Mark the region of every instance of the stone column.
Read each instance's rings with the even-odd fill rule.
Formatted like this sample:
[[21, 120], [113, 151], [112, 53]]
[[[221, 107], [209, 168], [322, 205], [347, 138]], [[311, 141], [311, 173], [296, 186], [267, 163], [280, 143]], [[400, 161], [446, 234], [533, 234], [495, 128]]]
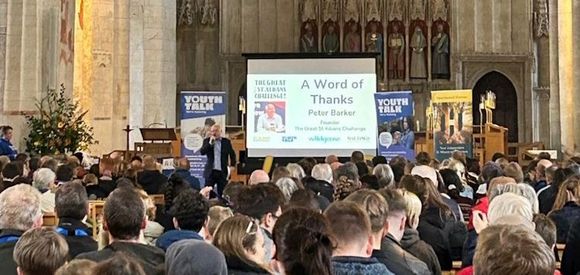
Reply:
[[560, 149], [562, 143], [560, 138], [561, 134], [560, 107], [559, 75], [559, 35], [558, 5], [558, 1], [549, 1], [549, 14], [550, 12], [549, 21], [550, 21], [549, 28], [550, 38], [549, 36], [550, 65], [550, 75], [549, 73], [550, 81], [550, 98], [549, 103], [550, 115], [549, 119], [550, 131], [550, 141], [549, 148]]
[[567, 148], [574, 149], [575, 136], [574, 125], [575, 108], [574, 104], [575, 100], [575, 93], [574, 64], [573, 17], [572, 11], [573, 5], [572, 0], [560, 0], [558, 3], [558, 32], [559, 40], [558, 44], [559, 56], [559, 71], [560, 110], [561, 132], [561, 144]]
[[[3, 110], [3, 101], [4, 99], [2, 95], [4, 94], [5, 75], [6, 55], [6, 40], [7, 18], [7, 0], [0, 0], [0, 114]], [[0, 119], [0, 122], [4, 122], [4, 121]]]
[[549, 21], [548, 7], [543, 5], [543, 1], [535, 1], [535, 5], [534, 9], [535, 13], [534, 33], [536, 49], [535, 56], [536, 56], [535, 81], [534, 92], [535, 90], [534, 105], [534, 131], [533, 140], [542, 142], [551, 148], [550, 125], [550, 117], [555, 115], [549, 110], [550, 94], [550, 54]]
[[574, 106], [574, 115], [573, 113], [574, 121], [574, 130], [573, 132], [575, 148], [577, 151], [580, 150], [580, 47], [580, 1], [574, 0], [573, 3], [573, 24], [572, 22], [573, 30], [573, 62], [574, 66], [571, 71], [575, 73], [574, 74], [573, 78], [575, 82], [574, 83], [572, 94], [573, 94]]
[[131, 0], [130, 5], [130, 24], [129, 47], [130, 80], [129, 123], [130, 127], [134, 129], [130, 135], [130, 148], [133, 148], [135, 142], [143, 141], [141, 135], [138, 129], [139, 128], [144, 126], [143, 120], [144, 106], [144, 85], [143, 80], [144, 64], [144, 43], [143, 39], [144, 25], [144, 16], [143, 12], [144, 0]]

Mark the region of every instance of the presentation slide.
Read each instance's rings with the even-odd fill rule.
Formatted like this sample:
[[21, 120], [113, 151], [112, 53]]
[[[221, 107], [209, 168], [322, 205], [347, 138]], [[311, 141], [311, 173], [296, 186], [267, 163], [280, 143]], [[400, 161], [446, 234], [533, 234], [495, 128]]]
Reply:
[[377, 125], [376, 110], [374, 106], [374, 96], [376, 89], [375, 58], [321, 58], [319, 59], [249, 59], [247, 81], [247, 148], [249, 157], [262, 157], [268, 155], [279, 157], [300, 157], [307, 156], [318, 157], [334, 154], [341, 156], [350, 156], [353, 150], [359, 150], [367, 154], [376, 154], [377, 142]]

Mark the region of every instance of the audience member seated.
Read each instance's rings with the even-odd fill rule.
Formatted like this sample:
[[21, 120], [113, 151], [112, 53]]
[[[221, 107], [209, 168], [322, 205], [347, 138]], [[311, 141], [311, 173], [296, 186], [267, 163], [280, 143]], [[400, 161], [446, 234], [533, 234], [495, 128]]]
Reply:
[[0, 190], [4, 190], [13, 186], [17, 184], [14, 181], [22, 175], [22, 170], [20, 170], [16, 162], [11, 162], [6, 164], [2, 171], [2, 177], [3, 181]]
[[576, 230], [570, 230], [567, 240], [566, 245], [564, 250], [561, 264], [561, 268], [562, 274], [566, 275], [571, 274], [578, 274], [580, 271], [580, 261], [577, 259], [580, 259], [580, 230], [578, 230], [580, 227], [580, 218], [571, 224], [569, 228], [573, 228]]
[[199, 179], [198, 179], [192, 175], [191, 174], [190, 169], [191, 169], [189, 160], [184, 157], [177, 160], [175, 170], [172, 174], [180, 177], [185, 181], [190, 184], [191, 187], [196, 190], [201, 190], [201, 185]]
[[290, 199], [293, 193], [298, 190], [301, 189], [296, 182], [292, 178], [286, 177], [285, 177], [278, 179], [275, 183], [275, 184], [281, 191], [284, 196], [284, 201], [285, 199], [284, 205], [286, 202], [287, 204]]
[[76, 259], [67, 263], [59, 268], [55, 273], [55, 275], [93, 275], [93, 269], [98, 265], [94, 261], [86, 260]]
[[554, 173], [554, 178], [551, 184], [542, 192], [538, 194], [539, 206], [540, 213], [547, 214], [551, 211], [556, 200], [557, 195], [559, 190], [562, 183], [566, 181], [567, 179], [575, 174], [573, 170], [568, 167], [566, 168], [558, 168]]
[[531, 229], [517, 225], [495, 225], [487, 228], [482, 231], [479, 237], [479, 243], [476, 250], [472, 268], [466, 268], [457, 274], [462, 275], [473, 274], [484, 275], [507, 274], [524, 274], [547, 275], [556, 274], [556, 264], [554, 255], [550, 249], [537, 233]]
[[166, 253], [166, 268], [165, 266], [166, 275], [197, 275], [201, 274], [216, 275], [228, 275], [228, 270], [224, 254], [214, 246], [203, 241], [199, 240], [183, 240], [177, 242], [170, 246]]
[[311, 176], [313, 167], [318, 163], [316, 159], [312, 157], [305, 157], [297, 162], [297, 164], [301, 166], [303, 169], [305, 173], [305, 177], [309, 177]]
[[49, 156], [46, 156], [41, 158], [41, 168], [48, 168], [52, 170], [52, 171], [56, 173], [58, 166], [58, 161], [55, 159]]
[[272, 258], [274, 254], [275, 246], [274, 248], [271, 234], [277, 220], [282, 214], [282, 207], [284, 204], [284, 197], [282, 193], [275, 185], [268, 183], [261, 183], [242, 190], [238, 196], [237, 201], [236, 212], [241, 214], [246, 215], [259, 221], [260, 228], [264, 237], [265, 247], [264, 259], [260, 262], [264, 263], [268, 263]]
[[65, 164], [58, 166], [57, 170], [56, 171], [56, 179], [57, 185], [61, 186], [59, 185], [65, 184], [73, 180], [74, 174], [74, 170], [68, 165], [63, 165]]
[[310, 274], [314, 274], [329, 275], [333, 274], [331, 268], [331, 262], [333, 245], [331, 239], [329, 226], [325, 218], [319, 211], [303, 208], [294, 208], [287, 211], [279, 218], [273, 231], [273, 237], [277, 250], [274, 265], [279, 274], [295, 275]]
[[164, 195], [165, 205], [157, 209], [156, 216], [156, 221], [162, 225], [166, 230], [170, 230], [174, 228], [172, 217], [170, 211], [174, 203], [175, 198], [181, 193], [187, 190], [191, 190], [191, 186], [180, 177], [176, 175], [172, 175], [168, 180], [166, 187], [164, 191]]
[[[417, 229], [422, 209], [422, 204], [418, 197], [414, 194], [406, 190], [402, 192], [405, 204], [406, 218], [406, 227], [402, 238], [400, 242], [403, 249], [410, 253], [426, 264], [433, 275], [441, 275], [441, 268], [436, 254], [431, 246], [422, 240], [420, 238]], [[389, 209], [393, 208], [389, 200]]]
[[0, 265], [3, 275], [17, 274], [16, 270], [17, 266], [13, 258], [13, 253], [15, 245], [23, 233], [27, 230], [41, 227], [43, 221], [40, 206], [40, 194], [36, 189], [29, 185], [23, 184], [19, 184], [6, 189], [0, 193]]
[[337, 168], [334, 172], [334, 184], [335, 188], [333, 196], [333, 201], [337, 201], [342, 200], [352, 193], [361, 188], [361, 186], [358, 175], [358, 171], [356, 165], [349, 162]]
[[474, 211], [473, 215], [474, 227], [474, 237], [467, 240], [464, 248], [464, 252], [462, 262], [462, 267], [466, 267], [472, 265], [473, 261], [473, 257], [479, 242], [478, 238], [478, 234], [489, 225], [495, 225], [508, 223], [511, 224], [514, 222], [527, 226], [533, 229], [534, 227], [532, 222], [533, 218], [533, 214], [532, 207], [528, 200], [521, 196], [514, 193], [509, 192], [491, 198], [487, 215], [484, 214], [478, 211]]
[[236, 215], [225, 220], [218, 228], [214, 236], [213, 245], [219, 249], [224, 254], [227, 264], [228, 274], [270, 274], [268, 266], [269, 263], [264, 263], [265, 256], [264, 239], [263, 231], [258, 224], [254, 222], [254, 219], [243, 215]]
[[295, 163], [290, 163], [286, 165], [286, 167], [290, 173], [290, 176], [293, 178], [297, 178], [298, 180], [302, 180], [306, 175], [306, 174], [303, 168], [299, 164]]
[[548, 160], [544, 159], [542, 159], [538, 161], [536, 168], [536, 173], [535, 182], [532, 182], [532, 186], [536, 192], [537, 192], [547, 186], [546, 174], [545, 172], [548, 167], [552, 166], [552, 162]]
[[[147, 224], [144, 230], [143, 229], [143, 234], [142, 239], [148, 244], [154, 246], [157, 240], [163, 233], [165, 229], [162, 225], [155, 221], [157, 212], [156, 213], [157, 208], [151, 198], [145, 191], [141, 189], [137, 189], [141, 199], [145, 205], [146, 213]], [[119, 186], [118, 188], [123, 188]], [[134, 188], [133, 186], [129, 188]]]
[[317, 164], [313, 167], [312, 172], [312, 176], [313, 180], [308, 181], [304, 183], [305, 188], [312, 190], [317, 195], [323, 196], [330, 201], [334, 200], [333, 199], [334, 187], [332, 184], [333, 180], [333, 172], [331, 166], [325, 163], [323, 164]]
[[97, 262], [101, 262], [117, 258], [116, 252], [125, 252], [129, 257], [133, 258], [139, 262], [147, 274], [157, 274], [163, 270], [164, 258], [164, 251], [158, 248], [139, 243], [140, 232], [146, 227], [145, 207], [138, 193], [134, 190], [127, 188], [120, 188], [112, 192], [107, 199], [104, 206], [104, 228], [108, 234], [110, 242], [104, 249], [94, 252], [82, 253], [76, 257], [80, 259], [89, 259]]
[[97, 251], [97, 243], [92, 237], [92, 230], [87, 227], [82, 221], [87, 215], [89, 206], [87, 194], [85, 188], [78, 182], [72, 182], [61, 186], [56, 190], [55, 199], [55, 211], [59, 221], [56, 231], [64, 236], [69, 248], [69, 254], [71, 259], [84, 252]]
[[143, 165], [144, 171], [138, 173], [137, 180], [138, 182], [148, 194], [162, 194], [164, 189], [167, 184], [168, 179], [157, 169], [157, 164], [155, 160], [152, 156], [147, 155], [143, 157]]
[[412, 175], [416, 175], [420, 176], [424, 178], [429, 178], [433, 183], [437, 185], [438, 183], [438, 179], [436, 170], [429, 166], [430, 161], [431, 163], [431, 158], [428, 153], [424, 152], [420, 152], [416, 157], [416, 165], [418, 165], [411, 169], [410, 174]]
[[[138, 260], [129, 254], [122, 251], [118, 252], [113, 252], [111, 256], [107, 259], [98, 263], [93, 270], [93, 274], [125, 274], [138, 275], [153, 274], [147, 271], [147, 267], [143, 266], [143, 262], [140, 263]], [[158, 274], [162, 274], [163, 271], [159, 271]]]
[[339, 162], [339, 160], [337, 156], [333, 154], [326, 156], [325, 161], [325, 163], [331, 165], [332, 163]]
[[[180, 193], [176, 198], [170, 210], [170, 213], [173, 218], [173, 221], [175, 230], [171, 230], [166, 232], [157, 239], [156, 246], [166, 251], [171, 244], [180, 240], [189, 239], [203, 240], [203, 237], [198, 233], [204, 228], [207, 232], [207, 226], [209, 205], [206, 199], [198, 192], [196, 192], [191, 188]], [[208, 235], [206, 231], [203, 235]]]
[[[50, 275], [55, 274], [56, 270], [66, 263], [69, 255], [68, 246], [65, 240], [57, 233], [49, 229], [35, 228], [24, 233], [17, 242], [14, 248], [13, 258], [17, 266], [17, 273], [20, 275]], [[3, 273], [7, 271], [4, 266], [2, 267]]]
[[402, 178], [399, 186], [415, 194], [421, 201], [423, 205], [422, 213], [419, 219], [418, 231], [421, 239], [430, 244], [437, 255], [438, 260], [442, 270], [451, 270], [452, 264], [452, 257], [451, 244], [448, 233], [445, 228], [449, 220], [454, 220], [452, 211], [449, 208], [441, 199], [437, 191], [432, 197], [429, 191], [429, 187], [425, 179], [418, 176], [407, 175]]
[[329, 223], [332, 234], [335, 240], [332, 262], [334, 273], [338, 275], [345, 274], [393, 274], [387, 269], [385, 265], [379, 262], [376, 258], [372, 258], [373, 245], [370, 220], [368, 216], [356, 203], [343, 201], [334, 201], [324, 213]]
[[207, 233], [208, 235], [204, 236], [204, 239], [210, 241], [212, 240], [215, 233], [220, 224], [225, 220], [233, 216], [233, 212], [230, 208], [219, 206], [211, 206], [208, 213], [209, 220], [207, 224]]
[[353, 151], [351, 155], [350, 162], [355, 163], [360, 162], [364, 162], [364, 156], [363, 152], [359, 151]]
[[[574, 176], [569, 178], [561, 185], [552, 210], [548, 215], [554, 222], [557, 228], [557, 243], [566, 243], [568, 233], [571, 229], [570, 225], [575, 221], [580, 219], [580, 205], [578, 204], [580, 201], [580, 176]], [[574, 228], [574, 230], [580, 230], [580, 228]]]
[[248, 181], [248, 184], [251, 185], [255, 185], [261, 183], [265, 183], [270, 181], [269, 175], [263, 170], [259, 169], [252, 172]]
[[521, 167], [518, 163], [514, 162], [510, 162], [509, 164], [505, 166], [503, 170], [504, 176], [513, 178], [516, 182], [517, 183], [524, 183], [524, 176], [523, 171]]
[[[535, 232], [539, 234], [551, 250], [554, 251], [556, 243], [557, 229], [555, 223], [549, 218], [543, 214], [534, 214], [533, 221], [535, 228]], [[557, 261], [560, 259], [556, 259]]]
[[460, 196], [472, 200], [474, 199], [474, 191], [472, 187], [467, 184], [467, 180], [465, 176], [466, 174], [466, 168], [463, 160], [452, 159], [449, 163], [448, 168], [449, 169], [456, 173], [460, 179], [462, 183], [463, 190], [459, 193]]
[[[385, 193], [384, 197], [378, 191], [365, 189], [357, 191], [346, 198], [345, 201], [353, 202], [363, 209], [362, 210], [368, 214], [371, 226], [373, 249], [372, 256], [382, 263], [391, 271], [395, 274], [431, 274], [425, 264], [402, 249], [399, 242], [402, 237], [404, 230], [405, 216], [404, 203], [398, 190], [392, 190], [388, 189], [381, 191]], [[389, 199], [388, 204], [385, 198]]]
[[272, 172], [272, 176], [271, 181], [275, 183], [276, 182], [281, 178], [286, 177], [291, 177], [290, 171], [284, 166], [279, 166], [275, 168], [274, 168]]
[[56, 188], [55, 183], [56, 177], [55, 173], [51, 170], [47, 168], [42, 168], [37, 170], [33, 177], [32, 185], [41, 193], [41, 209], [43, 213], [50, 213], [54, 212], [55, 204], [55, 194], [54, 192]]
[[388, 164], [384, 163], [378, 163], [373, 169], [373, 175], [377, 176], [378, 182], [378, 189], [381, 189], [387, 187], [393, 187], [394, 185], [394, 176], [393, 172], [391, 168]]
[[307, 208], [315, 211], [320, 212], [324, 211], [328, 206], [330, 204], [328, 200], [324, 197], [318, 196], [312, 191], [308, 189], [298, 190], [294, 192], [289, 202], [286, 206], [286, 209], [299, 208]]

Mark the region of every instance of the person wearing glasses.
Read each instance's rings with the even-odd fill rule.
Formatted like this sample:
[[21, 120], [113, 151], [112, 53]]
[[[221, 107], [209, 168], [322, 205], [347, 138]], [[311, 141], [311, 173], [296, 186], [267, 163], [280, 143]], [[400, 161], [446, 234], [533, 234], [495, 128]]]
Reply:
[[264, 236], [260, 227], [253, 218], [242, 215], [236, 215], [223, 221], [218, 228], [213, 239], [213, 245], [219, 249], [224, 254], [227, 264], [228, 274], [270, 274], [269, 267], [264, 261], [265, 250], [264, 247]]
[[263, 262], [269, 263], [273, 256], [275, 248], [273, 243], [272, 232], [278, 218], [281, 216], [282, 212], [281, 206], [285, 203], [284, 195], [278, 187], [271, 183], [259, 183], [261, 184], [254, 185], [242, 190], [238, 195], [236, 199], [236, 207], [237, 213], [244, 214], [257, 220], [264, 235], [265, 243], [265, 253]]

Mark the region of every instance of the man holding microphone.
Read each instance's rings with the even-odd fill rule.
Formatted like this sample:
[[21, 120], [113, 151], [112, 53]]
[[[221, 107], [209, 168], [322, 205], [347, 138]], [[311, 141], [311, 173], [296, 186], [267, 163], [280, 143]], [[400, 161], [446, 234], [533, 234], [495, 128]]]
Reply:
[[222, 132], [221, 127], [217, 124], [215, 124], [210, 128], [209, 137], [203, 140], [203, 144], [200, 150], [201, 155], [207, 155], [207, 162], [204, 170], [205, 186], [212, 186], [217, 183], [217, 194], [221, 197], [224, 188], [227, 183], [228, 171], [228, 156], [230, 159], [230, 166], [235, 166], [236, 162], [236, 156], [230, 140], [221, 136]]

